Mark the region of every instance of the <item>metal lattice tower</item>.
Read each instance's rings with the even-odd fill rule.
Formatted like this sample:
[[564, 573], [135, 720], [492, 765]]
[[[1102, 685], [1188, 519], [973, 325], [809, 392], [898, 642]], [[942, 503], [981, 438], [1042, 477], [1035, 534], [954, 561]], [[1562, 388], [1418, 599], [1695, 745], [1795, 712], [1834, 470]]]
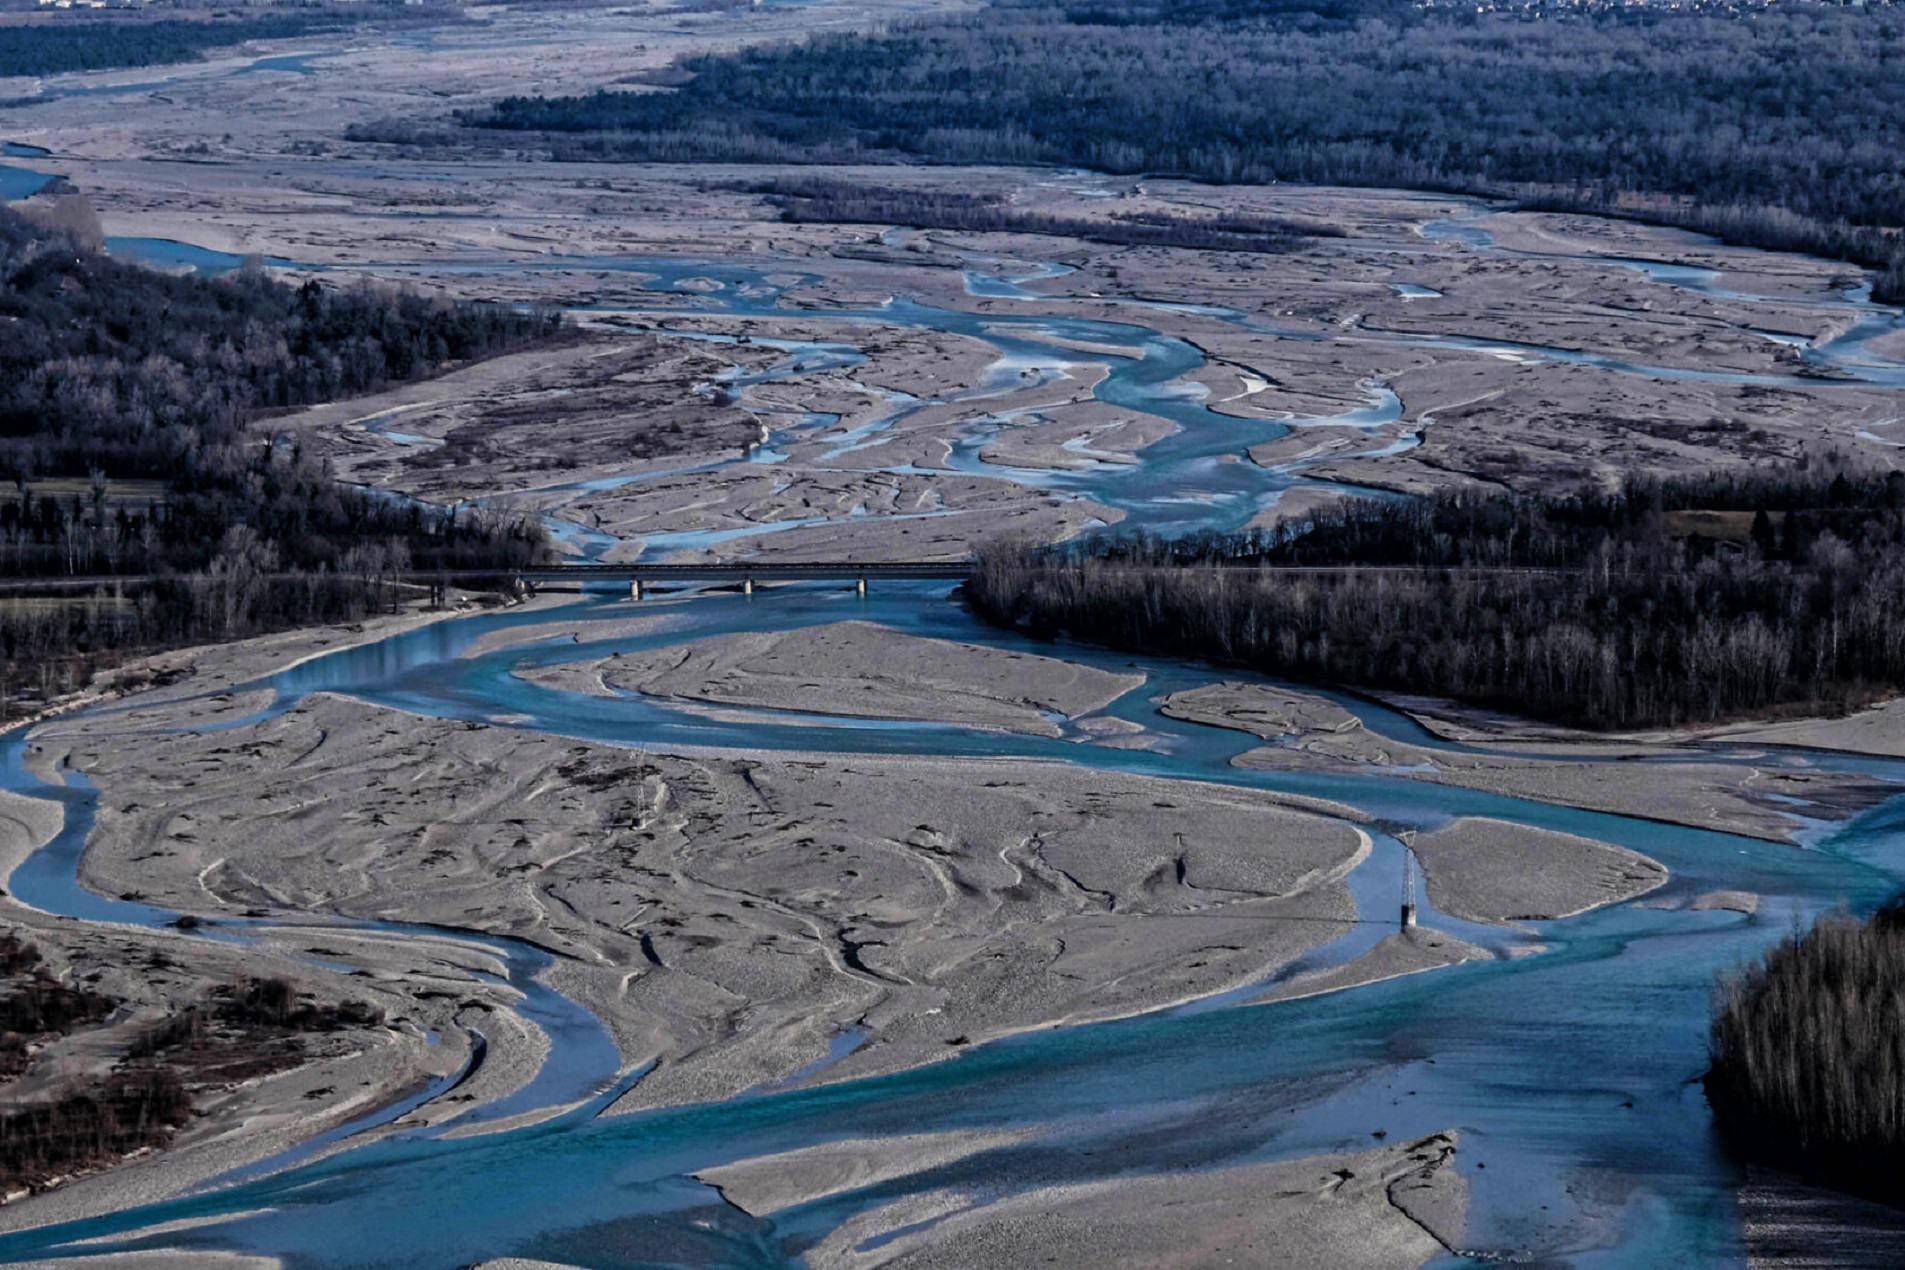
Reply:
[[1414, 848], [1416, 833], [1412, 830], [1407, 830], [1396, 835], [1404, 850], [1401, 905], [1400, 910], [1400, 926], [1404, 930], [1415, 926], [1417, 909]]

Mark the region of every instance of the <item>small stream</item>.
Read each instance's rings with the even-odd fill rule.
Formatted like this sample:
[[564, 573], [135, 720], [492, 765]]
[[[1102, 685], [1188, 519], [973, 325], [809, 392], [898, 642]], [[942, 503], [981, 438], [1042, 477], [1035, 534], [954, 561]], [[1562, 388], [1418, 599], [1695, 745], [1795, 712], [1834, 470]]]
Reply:
[[[551, 1055], [532, 1080], [516, 1093], [455, 1118], [456, 1127], [555, 1105], [584, 1102], [612, 1088], [625, 1067], [605, 1028], [593, 1014], [548, 987], [540, 978], [554, 962], [553, 954], [521, 941], [443, 927], [322, 915], [287, 914], [284, 918], [220, 916], [196, 928], [191, 937], [247, 944], [260, 932], [292, 932], [304, 939], [334, 931], [401, 941], [449, 941], [471, 951], [500, 969], [488, 978], [505, 983], [520, 996], [514, 1010], [551, 1038]], [[25, 762], [29, 741], [17, 729], [0, 736], [0, 790], [58, 801], [66, 811], [62, 828], [48, 844], [26, 858], [5, 881], [11, 896], [32, 908], [85, 921], [157, 928], [172, 925], [181, 914], [134, 899], [103, 896], [84, 888], [78, 876], [85, 843], [93, 827], [97, 797], [89, 781], [76, 771], [62, 770], [56, 783], [41, 779]], [[455, 1084], [463, 1072], [439, 1080], [421, 1094], [369, 1115], [267, 1163], [272, 1167], [288, 1164], [335, 1138], [400, 1119], [409, 1110]], [[302, 694], [285, 696], [263, 714], [224, 725], [234, 727], [290, 708]]]
[[[1242, 529], [1292, 488], [1307, 486], [1370, 493], [1304, 475], [1305, 467], [1410, 449], [1434, 419], [1419, 416], [1416, 429], [1386, 440], [1380, 431], [1404, 419], [1407, 405], [1380, 380], [1354, 385], [1367, 404], [1329, 415], [1256, 419], [1214, 411], [1192, 376], [1209, 365], [1197, 345], [1139, 322], [1065, 316], [1064, 308], [1105, 302], [1042, 296], [1028, 286], [1070, 271], [1054, 263], [966, 273], [966, 291], [979, 298], [1042, 302], [1045, 312], [975, 312], [924, 304], [900, 294], [880, 306], [803, 309], [787, 303], [789, 293], [816, 280], [797, 272], [660, 257], [556, 256], [427, 266], [392, 261], [365, 266], [377, 274], [601, 271], [638, 275], [641, 288], [671, 299], [655, 306], [614, 306], [612, 313], [656, 321], [664, 333], [716, 342], [733, 338], [667, 328], [684, 314], [781, 321], [805, 317], [834, 324], [947, 332], [984, 341], [999, 357], [985, 383], [943, 398], [904, 398], [809, 461], [811, 468], [906, 475], [953, 471], [1090, 500], [1115, 510], [1120, 528], [1168, 535]], [[1618, 375], [1738, 385], [1905, 389], [1905, 366], [1872, 348], [1874, 340], [1905, 327], [1905, 316], [1858, 292], [1791, 302], [1847, 315], [1845, 331], [1818, 344], [1767, 335], [1794, 348], [1800, 363], [1793, 373], [1750, 373], [1642, 363], [1602, 353], [1517, 341], [1372, 329], [1359, 323], [1336, 336], [1374, 344], [1471, 353], [1521, 362], [1579, 365]], [[1090, 393], [1097, 401], [1173, 424], [1173, 432], [1145, 447], [1135, 463], [1096, 461], [1083, 454], [1070, 466], [1026, 468], [987, 458], [988, 446], [1038, 411], [985, 412], [987, 400], [1062, 377], [1068, 368], [1086, 361], [1104, 364], [1110, 372]], [[726, 378], [741, 405], [762, 414], [771, 442], [746, 456], [551, 488], [583, 492], [779, 458], [792, 443], [815, 439], [832, 421], [812, 413], [788, 421], [776, 408], [753, 403], [747, 389], [854, 364], [862, 357], [848, 342], [755, 340], [788, 351], [788, 358], [765, 370]], [[951, 401], [973, 406], [941, 468], [867, 461], [889, 430], [912, 413]], [[1247, 450], [1305, 427], [1362, 428], [1372, 440], [1365, 451], [1333, 451], [1265, 469], [1247, 459]], [[645, 550], [657, 553], [698, 549], [842, 519], [825, 515], [798, 521], [762, 522], [693, 533], [644, 535]], [[164, 266], [221, 271], [238, 266], [239, 257], [166, 240], [113, 238], [111, 251]], [[1572, 258], [1636, 270], [1657, 282], [1743, 302], [1771, 299], [1721, 288], [1711, 269], [1597, 256]], [[1182, 309], [1260, 334], [1310, 343], [1325, 337], [1220, 307], [1133, 300], [1113, 302], [1137, 315], [1154, 308]], [[1458, 241], [1478, 251], [1522, 255], [1497, 247], [1477, 216], [1425, 225], [1424, 237]], [[558, 508], [550, 518], [551, 531], [592, 559], [615, 543], [563, 518]], [[389, 433], [402, 444], [426, 443], [429, 439]], [[295, 262], [271, 257], [274, 267], [304, 268]], [[1428, 289], [1409, 285], [1404, 294], [1421, 298]]]
[[[52, 174], [13, 164], [0, 163], [0, 202], [30, 197], [56, 178]], [[34, 159], [46, 157], [51, 153], [43, 148], [10, 141], [0, 141], [0, 158], [15, 158]]]

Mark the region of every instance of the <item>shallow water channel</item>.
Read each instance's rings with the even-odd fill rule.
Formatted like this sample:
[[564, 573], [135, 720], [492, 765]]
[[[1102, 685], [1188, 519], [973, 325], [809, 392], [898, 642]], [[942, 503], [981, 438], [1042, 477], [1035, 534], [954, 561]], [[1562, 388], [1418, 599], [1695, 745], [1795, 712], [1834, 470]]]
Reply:
[[[1226, 766], [1253, 738], [1162, 717], [1151, 698], [1210, 678], [1207, 670], [1070, 648], [1078, 660], [1147, 671], [1146, 685], [1107, 708], [1168, 738], [1162, 753], [919, 724], [731, 711], [716, 719], [653, 700], [584, 697], [526, 683], [511, 670], [712, 634], [863, 617], [923, 635], [1053, 651], [977, 623], [933, 584], [885, 586], [866, 599], [815, 585], [647, 601], [669, 628], [637, 638], [588, 640], [589, 623], [628, 615], [629, 602], [594, 596], [558, 613], [579, 621], [583, 637], [469, 658], [458, 654], [484, 631], [551, 612], [459, 618], [310, 662], [274, 678], [281, 708], [312, 690], [345, 691], [375, 704], [650, 749], [677, 746], [1051, 758], [1103, 768], [1259, 786], [1342, 800], [1381, 817], [1387, 830], [1353, 885], [1365, 917], [1391, 921], [1402, 861], [1391, 832], [1476, 813], [1590, 835], [1650, 853], [1674, 873], [1657, 899], [1682, 899], [1727, 886], [1767, 897], [1758, 916], [1623, 906], [1512, 930], [1481, 929], [1427, 912], [1423, 922], [1514, 955], [1315, 998], [1258, 1007], [1189, 1008], [1000, 1040], [911, 1073], [606, 1119], [592, 1105], [545, 1125], [461, 1140], [401, 1135], [263, 1178], [105, 1219], [0, 1238], [0, 1256], [15, 1259], [114, 1236], [162, 1221], [215, 1219], [152, 1243], [290, 1254], [298, 1264], [456, 1266], [509, 1251], [598, 1267], [667, 1264], [774, 1266], [855, 1211], [909, 1190], [1007, 1177], [1018, 1183], [1091, 1174], [1085, 1151], [1107, 1171], [1316, 1153], [1457, 1128], [1472, 1202], [1469, 1242], [1478, 1251], [1557, 1254], [1578, 1265], [1657, 1264], [1669, 1251], [1704, 1264], [1738, 1264], [1733, 1171], [1714, 1150], [1698, 1085], [1710, 978], [1785, 932], [1792, 920], [1842, 901], [1875, 904], [1905, 878], [1905, 804], [1888, 804], [1796, 847], [1415, 782], [1404, 776], [1259, 773]], [[998, 1126], [1041, 1128], [1030, 1142], [755, 1221], [686, 1175], [719, 1162], [839, 1137]], [[584, 1027], [558, 1031], [550, 1105], [613, 1082], [616, 1063]], [[22, 899], [52, 907], [78, 860], [70, 842], [44, 873], [15, 875]], [[1408, 719], [1353, 701], [1373, 729], [1421, 744], [1427, 739]], [[1307, 965], [1354, 956], [1383, 932], [1372, 925], [1310, 955]], [[161, 913], [92, 911], [92, 919], [157, 920]], [[28, 780], [10, 753], [9, 783]]]
[[[1197, 344], [1148, 324], [1148, 310], [1179, 310], [1282, 340], [1312, 342], [1326, 337], [1218, 306], [1119, 300], [1120, 320], [1072, 315], [1081, 306], [1108, 302], [1042, 295], [1027, 286], [1065, 275], [1065, 267], [1047, 261], [1005, 272], [999, 261], [965, 271], [965, 290], [977, 299], [1037, 302], [1041, 311], [978, 312], [927, 304], [900, 293], [875, 306], [807, 309], [786, 303], [789, 293], [814, 279], [799, 272], [670, 257], [554, 256], [424, 265], [386, 260], [364, 267], [377, 275], [611, 272], [636, 275], [658, 303], [576, 312], [587, 318], [640, 317], [667, 331], [670, 318], [721, 316], [738, 320], [811, 320], [828, 324], [830, 342], [757, 339], [788, 354], [767, 372], [733, 376], [724, 384], [762, 416], [769, 443], [745, 457], [555, 488], [579, 494], [746, 462], [778, 463], [787, 444], [819, 438], [836, 418], [753, 406], [747, 388], [856, 362], [853, 327], [942, 331], [984, 341], [999, 355], [985, 383], [941, 399], [894, 396], [889, 409], [843, 436], [828, 436], [828, 449], [802, 466], [822, 471], [852, 454], [847, 471], [913, 474], [955, 471], [1092, 500], [1119, 513], [1121, 527], [1168, 535], [1240, 529], [1290, 489], [1335, 486], [1304, 469], [1356, 457], [1393, 454], [1412, 447], [1434, 420], [1423, 414], [1398, 432], [1406, 406], [1386, 384], [1372, 379], [1353, 385], [1366, 403], [1331, 415], [1253, 419], [1214, 411], [1193, 376], [1209, 364]], [[1794, 349], [1796, 373], [1731, 371], [1646, 363], [1581, 349], [1476, 337], [1351, 327], [1330, 337], [1374, 344], [1477, 354], [1528, 364], [1554, 362], [1620, 375], [1769, 387], [1905, 389], [1905, 365], [1873, 345], [1905, 324], [1899, 309], [1870, 303], [1866, 288], [1797, 302], [1844, 319], [1836, 333], [1815, 343], [1768, 333], [1766, 340]], [[1068, 444], [1080, 461], [1064, 468], [1022, 468], [988, 459], [986, 450], [1000, 434], [1024, 422], [1025, 411], [986, 412], [986, 400], [1046, 381], [1083, 362], [1103, 363], [1108, 373], [1090, 392], [1100, 403], [1166, 420], [1175, 428], [1127, 463], [1091, 459], [1089, 435]], [[862, 462], [886, 431], [913, 412], [951, 400], [972, 408], [941, 469]], [[1265, 469], [1247, 459], [1247, 450], [1301, 428], [1362, 428], [1370, 438], [1369, 449], [1327, 452]], [[1771, 299], [1725, 288], [1711, 269], [1615, 257], [1547, 255], [1637, 271], [1658, 283], [1744, 303]], [[113, 238], [111, 251], [163, 267], [219, 272], [239, 266], [240, 257], [170, 240]], [[826, 522], [820, 517], [643, 536], [648, 553], [696, 550]], [[1473, 202], [1465, 217], [1424, 226], [1426, 239], [1455, 239], [1478, 252], [1519, 259], [1526, 254], [1496, 246], [1485, 226], [1487, 207]], [[559, 509], [549, 523], [556, 535], [593, 559], [616, 541], [562, 517]], [[369, 428], [401, 443], [429, 443], [372, 421]], [[286, 268], [309, 268], [274, 256], [265, 263]], [[724, 340], [691, 330], [688, 338]]]
[[[642, 603], [665, 627], [633, 638], [594, 625], [630, 615], [627, 599], [590, 595], [563, 609], [458, 618], [315, 659], [268, 680], [281, 710], [319, 689], [398, 709], [652, 750], [681, 747], [1057, 760], [1096, 768], [1261, 787], [1339, 800], [1378, 817], [1382, 832], [1350, 883], [1367, 924], [1304, 959], [1297, 969], [1349, 960], [1393, 922], [1404, 854], [1395, 834], [1477, 814], [1582, 834], [1645, 852], [1673, 871], [1653, 900], [1681, 901], [1723, 887], [1762, 895], [1757, 915], [1624, 904], [1563, 921], [1484, 929], [1428, 911], [1423, 923], [1493, 948], [1501, 957], [1333, 994], [1250, 1008], [1218, 1000], [1109, 1023], [1051, 1029], [987, 1043], [912, 1072], [624, 1116], [597, 1114], [626, 1071], [599, 1025], [534, 979], [549, 955], [496, 937], [385, 925], [389, 935], [465, 939], [488, 948], [555, 1044], [535, 1084], [479, 1116], [586, 1101], [538, 1126], [454, 1139], [404, 1132], [332, 1155], [109, 1217], [0, 1237], [0, 1260], [145, 1247], [243, 1250], [285, 1256], [295, 1265], [453, 1267], [511, 1253], [587, 1266], [784, 1266], [852, 1214], [908, 1193], [971, 1183], [976, 1190], [1354, 1149], [1455, 1128], [1471, 1204], [1466, 1248], [1445, 1265], [1528, 1259], [1581, 1266], [1742, 1265], [1733, 1168], [1717, 1153], [1699, 1086], [1711, 980], [1823, 908], [1876, 905], [1905, 881], [1905, 801], [1897, 800], [1786, 845], [1419, 782], [1380, 768], [1357, 774], [1251, 772], [1228, 766], [1255, 738], [1161, 716], [1154, 698], [1220, 676], [1207, 669], [1075, 647], [1059, 651], [1080, 662], [1146, 671], [1146, 684], [1105, 709], [1164, 738], [1157, 751], [1106, 748], [1075, 729], [1054, 740], [930, 724], [726, 709], [718, 716], [643, 697], [589, 697], [528, 684], [511, 671], [713, 635], [863, 618], [918, 634], [1052, 654], [1053, 647], [978, 623], [941, 584], [880, 584], [868, 598], [808, 583], [763, 589], [753, 597], [693, 591]], [[1050, 333], [1135, 349], [1099, 388], [1101, 398], [1173, 419], [1180, 430], [1124, 466], [1024, 475], [1064, 483], [1163, 532], [1238, 526], [1290, 478], [1220, 458], [1285, 426], [1215, 415], [1173, 383], [1202, 358], [1193, 347], [1142, 325], [958, 314], [899, 301], [855, 317], [979, 333], [1025, 366], [1054, 365]], [[1003, 1127], [1037, 1129], [1021, 1143], [755, 1220], [689, 1175], [715, 1164], [844, 1137]], [[18, 737], [0, 751], [0, 786], [62, 801], [68, 828], [8, 880], [21, 900], [84, 920], [160, 923], [172, 914], [87, 894], [74, 881], [92, 800], [79, 779], [48, 786], [24, 767]], [[1843, 766], [1905, 782], [1905, 764], [1713, 746], [1699, 752], [1711, 761]], [[581, 636], [472, 657], [463, 652], [497, 627], [574, 619]], [[784, 316], [759, 276], [727, 270], [710, 308]], [[1442, 745], [1405, 717], [1362, 701], [1344, 700], [1373, 730], [1419, 745]], [[682, 264], [653, 285], [712, 276], [706, 266]], [[1897, 323], [1897, 313], [1867, 306], [1871, 330]], [[1893, 382], [1891, 366], [1860, 371], [1867, 382]]]

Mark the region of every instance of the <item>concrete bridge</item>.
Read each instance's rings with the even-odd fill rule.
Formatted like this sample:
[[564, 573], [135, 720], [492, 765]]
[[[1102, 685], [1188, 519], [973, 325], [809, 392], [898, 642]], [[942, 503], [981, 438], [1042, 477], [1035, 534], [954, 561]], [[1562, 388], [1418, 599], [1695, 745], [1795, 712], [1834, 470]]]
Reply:
[[[832, 562], [777, 562], [746, 561], [697, 564], [657, 563], [555, 565], [514, 571], [513, 576], [531, 586], [596, 582], [627, 583], [632, 598], [642, 599], [645, 586], [673, 582], [682, 583], [709, 582], [738, 584], [744, 593], [751, 594], [756, 583], [798, 581], [834, 581], [852, 585], [863, 595], [876, 580], [921, 580], [966, 582], [973, 566], [965, 561], [938, 562], [896, 561], [872, 563]], [[454, 575], [462, 579], [475, 575]]]
[[[719, 582], [738, 583], [788, 581], [837, 581], [861, 588], [873, 580], [914, 580], [967, 581], [973, 566], [965, 561], [936, 562], [902, 561], [873, 563], [831, 562], [729, 562], [698, 564], [636, 563], [623, 565], [559, 564], [514, 569], [412, 570], [380, 575], [385, 584], [432, 588], [447, 582], [477, 589], [520, 581], [531, 586], [594, 582], [627, 583], [632, 586], [672, 582]], [[137, 588], [160, 580], [156, 574], [0, 577], [0, 595], [73, 593], [116, 587]], [[262, 576], [278, 582], [306, 578], [312, 575], [282, 572]]]
[[[709, 563], [556, 564], [516, 569], [413, 570], [380, 576], [381, 583], [428, 591], [440, 602], [448, 585], [485, 590], [532, 590], [538, 587], [598, 583], [626, 583], [633, 598], [641, 599], [647, 586], [669, 583], [729, 583], [751, 594], [756, 583], [807, 581], [838, 582], [865, 594], [873, 582], [884, 580], [969, 581], [974, 567], [969, 561], [801, 562], [740, 561]], [[1267, 565], [1258, 561], [1236, 561], [1214, 566], [1288, 576], [1378, 574], [1413, 576], [1435, 571], [1468, 574], [1566, 576], [1579, 569], [1488, 566], [1452, 568], [1397, 565]], [[0, 596], [62, 596], [115, 588], [136, 589], [159, 581], [155, 575], [0, 576]], [[1114, 571], [1146, 572], [1166, 565], [1099, 566]], [[276, 582], [310, 575], [279, 573], [264, 576]]]

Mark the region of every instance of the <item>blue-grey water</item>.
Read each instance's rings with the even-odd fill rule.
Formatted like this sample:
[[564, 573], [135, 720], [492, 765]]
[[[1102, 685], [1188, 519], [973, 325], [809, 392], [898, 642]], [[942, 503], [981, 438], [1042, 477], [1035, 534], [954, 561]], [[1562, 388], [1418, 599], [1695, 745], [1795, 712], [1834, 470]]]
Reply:
[[[663, 752], [673, 746], [1052, 759], [1106, 769], [1255, 786], [1337, 799], [1380, 817], [1386, 831], [1351, 885], [1361, 907], [1382, 912], [1402, 857], [1394, 833], [1479, 814], [1593, 836], [1646, 852], [1673, 871], [1664, 902], [1731, 887], [1765, 897], [1757, 915], [1628, 904], [1510, 932], [1479, 931], [1430, 911], [1424, 922], [1518, 955], [1272, 1006], [1189, 1008], [999, 1040], [907, 1073], [613, 1118], [596, 1114], [624, 1067], [598, 1024], [535, 980], [539, 951], [479, 935], [554, 1039], [550, 1064], [531, 1088], [488, 1114], [599, 1097], [552, 1122], [477, 1138], [402, 1135], [116, 1216], [0, 1237], [0, 1260], [158, 1246], [266, 1252], [298, 1266], [446, 1268], [511, 1254], [593, 1267], [781, 1267], [853, 1213], [915, 1190], [1075, 1180], [1135, 1168], [1191, 1167], [1360, 1147], [1452, 1127], [1463, 1135], [1456, 1163], [1471, 1191], [1470, 1252], [1444, 1259], [1449, 1265], [1511, 1260], [1583, 1266], [1742, 1265], [1734, 1170], [1716, 1149], [1699, 1087], [1710, 982], [1814, 914], [1842, 903], [1868, 909], [1905, 881], [1905, 801], [1806, 831], [1800, 847], [1418, 782], [1398, 773], [1264, 773], [1228, 766], [1253, 738], [1162, 717], [1153, 698], [1216, 676], [1207, 669], [1081, 648], [1063, 650], [1081, 662], [1145, 670], [1146, 685], [1105, 709], [1166, 738], [1158, 752], [1100, 747], [1077, 733], [1046, 740], [935, 725], [758, 711], [709, 715], [638, 697], [597, 698], [530, 685], [512, 670], [733, 631], [784, 629], [857, 616], [923, 635], [1050, 653], [1050, 646], [976, 622], [940, 584], [894, 584], [863, 598], [817, 584], [766, 589], [751, 599], [713, 591], [644, 602], [666, 629], [629, 637], [596, 625], [631, 613], [629, 601], [593, 595], [563, 610], [460, 617], [307, 662], [270, 680], [279, 710], [320, 689], [399, 709]], [[1235, 527], [1264, 505], [1289, 478], [1224, 458], [1286, 426], [1216, 415], [1172, 384], [1202, 361], [1197, 349], [1134, 321], [982, 317], [897, 300], [852, 319], [975, 333], [1028, 369], [1074, 359], [1053, 336], [1131, 348], [1099, 388], [1101, 398], [1170, 419], [1179, 429], [1128, 466], [1016, 474], [1095, 498], [1164, 533]], [[713, 1164], [836, 1138], [999, 1126], [1037, 1129], [1027, 1142], [755, 1220], [689, 1176]], [[8, 880], [22, 900], [83, 919], [158, 923], [170, 913], [88, 894], [74, 880], [92, 796], [77, 778], [49, 787], [25, 769], [17, 738], [0, 753], [0, 785], [63, 802], [69, 828]], [[697, 306], [738, 313], [774, 313], [779, 291], [756, 274], [687, 262], [638, 261], [658, 291], [711, 275], [723, 289]], [[573, 617], [581, 640], [465, 657], [474, 640], [502, 626]], [[1713, 747], [1717, 761], [1825, 765], [1899, 781], [1903, 764]], [[1440, 745], [1404, 715], [1347, 700], [1374, 730], [1417, 744]], [[1873, 384], [1905, 382], [1860, 340], [1844, 347]], [[1363, 928], [1308, 958], [1312, 965], [1354, 956], [1371, 938]], [[1898, 313], [1850, 300], [1871, 332], [1896, 326]], [[1365, 418], [1393, 418], [1394, 402], [1372, 389]], [[146, 1227], [188, 1220], [190, 1228], [141, 1236]], [[1036, 278], [998, 279], [1000, 293]], [[791, 417], [792, 433], [824, 421]]]
[[[600, 596], [572, 606], [583, 640], [470, 657], [458, 655], [485, 630], [549, 613], [457, 619], [309, 662], [272, 680], [283, 704], [320, 688], [399, 708], [657, 750], [675, 745], [1053, 758], [1105, 768], [1261, 786], [1345, 800], [1399, 827], [1431, 828], [1454, 815], [1485, 814], [1599, 837], [1647, 852], [1672, 869], [1666, 900], [1736, 886], [1767, 897], [1759, 916], [1622, 906], [1496, 938], [1537, 941], [1541, 952], [1268, 1007], [1180, 1011], [999, 1041], [913, 1073], [618, 1118], [572, 1115], [552, 1124], [471, 1140], [397, 1139], [188, 1199], [64, 1229], [0, 1237], [0, 1256], [16, 1259], [178, 1218], [228, 1218], [150, 1243], [272, 1252], [312, 1266], [454, 1266], [509, 1252], [604, 1267], [667, 1264], [776, 1266], [856, 1209], [911, 1189], [989, 1178], [1075, 1178], [1082, 1159], [1169, 1167], [1330, 1150], [1453, 1127], [1464, 1133], [1458, 1162], [1472, 1189], [1475, 1248], [1566, 1257], [1571, 1264], [1654, 1264], [1665, 1248], [1704, 1264], [1738, 1264], [1733, 1171], [1715, 1150], [1698, 1089], [1709, 981], [1808, 915], [1841, 902], [1872, 906], [1905, 876], [1905, 806], [1890, 803], [1796, 847], [1413, 782], [1399, 775], [1256, 774], [1226, 766], [1252, 738], [1159, 716], [1151, 698], [1210, 677], [1206, 670], [1083, 648], [1065, 650], [1082, 661], [1145, 669], [1147, 685], [1109, 708], [1170, 738], [1162, 754], [921, 724], [758, 714], [716, 719], [651, 700], [592, 698], [531, 685], [510, 672], [524, 663], [560, 662], [708, 634], [865, 617], [916, 633], [1032, 650], [1032, 641], [976, 623], [936, 584], [894, 584], [863, 600], [826, 586], [788, 586], [756, 595], [701, 594], [648, 603], [670, 628], [640, 637], [589, 639], [590, 623], [627, 615], [630, 603]], [[1043, 1126], [1033, 1142], [756, 1221], [727, 1208], [686, 1174], [714, 1163], [836, 1137], [978, 1126]], [[1424, 743], [1408, 719], [1354, 702], [1376, 730]], [[1393, 877], [1365, 879], [1379, 901], [1393, 895]], [[611, 1078], [614, 1060], [597, 1054], [591, 1080]], [[549, 1104], [574, 1098], [575, 1087], [547, 1091]], [[45, 903], [29, 876], [21, 897]]]
[[[50, 174], [15, 164], [0, 164], [0, 202], [30, 197], [55, 178]], [[47, 157], [49, 152], [43, 148], [11, 141], [0, 141], [0, 157], [33, 159]]]

